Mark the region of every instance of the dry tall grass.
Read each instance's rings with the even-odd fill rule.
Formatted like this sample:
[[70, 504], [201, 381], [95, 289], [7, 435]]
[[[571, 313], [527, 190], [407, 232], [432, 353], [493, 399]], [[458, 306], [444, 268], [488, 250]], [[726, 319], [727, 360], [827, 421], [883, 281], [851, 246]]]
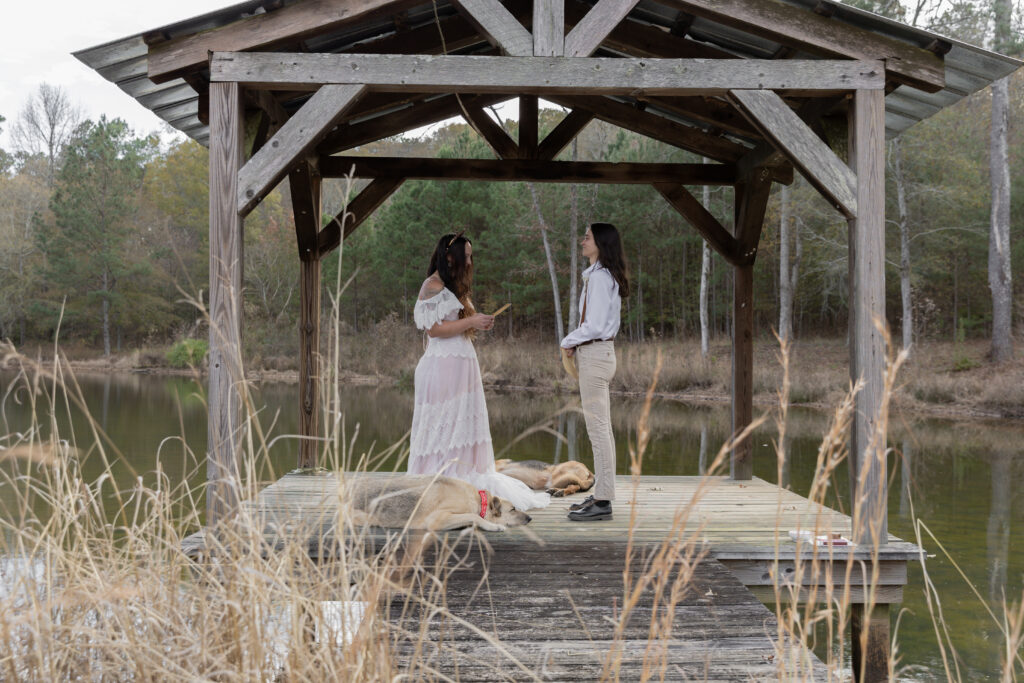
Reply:
[[[120, 455], [93, 419], [86, 434], [61, 433], [60, 425], [73, 406], [89, 414], [63, 359], [46, 365], [4, 347], [1, 359], [18, 370], [2, 401], [25, 401], [34, 417], [31, 427], [0, 436], [0, 670], [6, 680], [191, 680], [254, 681], [448, 679], [453, 672], [432, 670], [426, 650], [446, 645], [438, 621], [459, 624], [507, 655], [493, 660], [494, 678], [541, 678], [502, 648], [499, 635], [476, 628], [447, 607], [446, 580], [460, 565], [455, 542], [480, 537], [438, 538], [430, 554], [411, 554], [397, 543], [380, 549], [362, 529], [352, 526], [344, 497], [345, 475], [339, 477], [333, 562], [315, 562], [301, 529], [288, 529], [278, 547], [267, 547], [262, 521], [245, 511], [207, 532], [207, 552], [197, 561], [181, 549], [186, 535], [203, 525], [202, 492], [164, 475], [158, 459], [155, 474], [141, 474], [128, 486], [118, 485], [112, 466]], [[780, 681], [810, 678], [811, 661], [806, 648], [824, 631], [827, 666], [834, 680], [843, 679], [851, 598], [849, 588], [852, 573], [877, 574], [878, 545], [865, 562], [832, 563], [828, 551], [813, 547], [809, 558], [796, 561], [793, 579], [776, 587], [776, 670]], [[729, 453], [729, 442], [718, 453], [694, 500], [681, 504], [663, 541], [652, 549], [635, 546], [633, 535], [638, 506], [632, 507], [622, 599], [615, 623], [618, 640], [642, 595], [654, 595], [644, 679], [664, 679], [675, 610], [704, 554], [692, 513], [702, 496], [714, 487]], [[345, 290], [340, 280], [336, 285], [322, 388], [325, 412], [321, 459], [337, 472], [374, 468], [388, 453], [355, 454], [340, 409], [337, 369], [344, 354], [336, 304]], [[823, 503], [835, 469], [845, 462], [854, 387], [840, 402], [820, 448], [815, 478], [808, 498]], [[242, 491], [252, 496], [268, 471], [268, 436], [251, 401], [246, 401], [248, 433], [242, 455]], [[703, 370], [666, 370], [656, 354], [630, 463], [637, 493], [647, 444], [650, 403], [659, 382], [687, 383], [701, 380]], [[1018, 605], [991, 612], [1005, 639], [1004, 681], [1014, 681], [1023, 670], [1024, 609]], [[776, 444], [781, 475], [790, 387], [788, 349], [783, 347], [776, 419], [780, 437]], [[927, 580], [938, 642], [944, 656], [953, 646], [945, 636], [940, 591]], [[620, 680], [621, 649], [614, 647], [604, 656], [602, 680]], [[102, 474], [87, 481], [82, 475], [85, 458], [103, 462]], [[526, 368], [518, 350], [490, 362]], [[892, 396], [899, 359], [893, 359], [886, 376], [886, 396]], [[951, 653], [945, 670], [950, 680], [961, 680]], [[776, 558], [789, 531], [777, 528]], [[199, 469], [202, 455], [187, 453], [190, 469]], [[831, 579], [839, 571], [846, 575], [836, 590]], [[811, 529], [817, 534], [831, 531], [822, 521]], [[901, 670], [895, 658], [890, 676]]]

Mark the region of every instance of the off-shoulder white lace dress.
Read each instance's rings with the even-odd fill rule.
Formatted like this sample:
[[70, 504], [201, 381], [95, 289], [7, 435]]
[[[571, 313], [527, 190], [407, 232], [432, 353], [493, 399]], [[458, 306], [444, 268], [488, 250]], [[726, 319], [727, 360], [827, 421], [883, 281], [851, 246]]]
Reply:
[[[486, 404], [478, 361], [472, 340], [461, 334], [445, 338], [428, 337], [426, 349], [415, 370], [415, 399], [408, 470], [410, 474], [440, 474], [465, 480], [477, 487], [510, 502], [516, 509], [525, 510], [547, 506], [551, 500], [547, 493], [534, 491], [518, 480], [496, 472]], [[449, 289], [443, 288], [438, 294], [417, 301], [414, 311], [415, 325], [422, 330], [428, 330], [438, 322], [456, 320], [463, 306]]]

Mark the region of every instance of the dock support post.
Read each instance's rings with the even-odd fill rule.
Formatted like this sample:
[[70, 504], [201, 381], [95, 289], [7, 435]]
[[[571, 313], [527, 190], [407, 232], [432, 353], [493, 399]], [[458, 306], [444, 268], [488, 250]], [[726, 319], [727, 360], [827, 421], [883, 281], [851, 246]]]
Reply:
[[[849, 160], [857, 178], [857, 215], [849, 221], [851, 381], [863, 381], [863, 388], [856, 394], [850, 446], [851, 499], [854, 543], [869, 547], [885, 546], [887, 538], [887, 492], [886, 433], [878, 433], [886, 423], [883, 407], [885, 348], [883, 332], [876, 325], [885, 323], [884, 166], [884, 90], [856, 90], [850, 107], [849, 134]], [[867, 605], [853, 607], [852, 633], [855, 679], [863, 681], [887, 680], [889, 652], [888, 607], [877, 605], [866, 615]]]
[[209, 85], [210, 131], [209, 180], [210, 261], [209, 266], [210, 288], [209, 300], [210, 332], [208, 389], [208, 433], [206, 523], [211, 529], [237, 511], [240, 484], [238, 460], [242, 429], [240, 385], [244, 380], [241, 352], [243, 266], [243, 221], [236, 209], [238, 173], [243, 163], [244, 112], [240, 85], [234, 81]]
[[[753, 372], [753, 264], [733, 265], [733, 291], [732, 386], [732, 428], [734, 435], [746, 428], [752, 421]], [[730, 473], [733, 480], [750, 480], [752, 476], [752, 440], [748, 437], [734, 444], [730, 462]]]
[[889, 680], [890, 631], [889, 608], [888, 604], [878, 604], [871, 606], [855, 603], [851, 608], [851, 655], [853, 670], [853, 680], [857, 683], [875, 683]]
[[299, 384], [300, 398], [300, 432], [298, 469], [315, 468], [318, 464], [320, 403], [319, 398], [321, 266], [318, 238], [322, 222], [321, 203], [321, 178], [314, 162], [303, 162], [289, 177], [300, 262], [300, 312], [299, 330], [300, 352]]

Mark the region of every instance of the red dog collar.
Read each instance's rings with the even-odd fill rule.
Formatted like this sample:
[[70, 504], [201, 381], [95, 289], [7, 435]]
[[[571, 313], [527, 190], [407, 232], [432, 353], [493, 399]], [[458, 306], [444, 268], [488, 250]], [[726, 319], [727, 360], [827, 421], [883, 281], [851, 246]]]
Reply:
[[487, 492], [483, 490], [478, 491], [481, 501], [480, 514], [481, 518], [486, 518], [486, 515], [488, 503], [488, 497]]

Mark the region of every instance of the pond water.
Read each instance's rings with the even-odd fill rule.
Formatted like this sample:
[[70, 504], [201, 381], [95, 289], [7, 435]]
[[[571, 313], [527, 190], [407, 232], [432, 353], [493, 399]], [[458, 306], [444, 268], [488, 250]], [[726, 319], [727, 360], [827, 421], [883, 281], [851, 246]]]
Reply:
[[[1000, 615], [1002, 599], [1019, 602], [1024, 588], [1024, 502], [1013, 497], [1024, 485], [1024, 424], [1002, 422], [955, 422], [894, 415], [889, 444], [903, 455], [891, 458], [889, 530], [903, 539], [914, 540], [914, 515], [925, 523], [974, 586], [974, 590], [934, 542], [927, 538], [928, 572], [938, 589], [964, 680], [997, 680], [1004, 646], [1000, 632], [975, 591]], [[122, 376], [79, 376], [82, 395], [91, 415], [114, 446], [116, 480], [128, 487], [137, 475], [150, 478], [158, 465], [173, 483], [187, 477], [201, 484], [206, 470], [192, 453], [203, 454], [206, 442], [206, 410], [195, 383], [182, 377]], [[571, 395], [489, 394], [492, 434], [499, 457], [553, 461], [575, 458], [593, 466], [582, 419], [569, 410]], [[725, 404], [693, 405], [658, 399], [650, 415], [651, 439], [642, 468], [646, 474], [696, 475], [711, 461], [729, 432], [729, 409]], [[409, 390], [348, 386], [342, 388], [346, 428], [356, 453], [378, 452], [404, 437], [411, 422], [413, 397]], [[922, 567], [912, 562], [897, 635], [904, 680], [938, 680], [946, 678], [923, 590], [924, 582]], [[269, 482], [296, 466], [296, 441], [285, 436], [297, 433], [297, 386], [270, 383], [255, 389], [261, 424], [273, 445], [259, 476]], [[795, 492], [806, 495], [813, 475], [817, 451], [830, 416], [812, 411], [794, 410], [788, 426], [790, 459], [782, 478]], [[629, 444], [633, 443], [643, 401], [614, 396], [612, 411], [618, 447], [620, 473], [627, 473]], [[755, 475], [770, 481], [778, 481], [773, 442], [775, 427], [766, 424], [754, 437]], [[0, 415], [0, 436], [26, 428], [30, 421], [25, 402], [9, 396]], [[839, 468], [829, 504], [848, 510], [848, 477], [845, 465]], [[74, 408], [74, 430], [59, 419], [61, 433], [91, 444], [86, 419]], [[85, 480], [98, 476], [104, 469], [97, 452], [86, 458]], [[12, 376], [0, 373], [0, 396], [6, 394]], [[14, 497], [0, 485], [0, 505], [9, 506]], [[538, 426], [544, 426], [566, 437], [561, 440]]]

